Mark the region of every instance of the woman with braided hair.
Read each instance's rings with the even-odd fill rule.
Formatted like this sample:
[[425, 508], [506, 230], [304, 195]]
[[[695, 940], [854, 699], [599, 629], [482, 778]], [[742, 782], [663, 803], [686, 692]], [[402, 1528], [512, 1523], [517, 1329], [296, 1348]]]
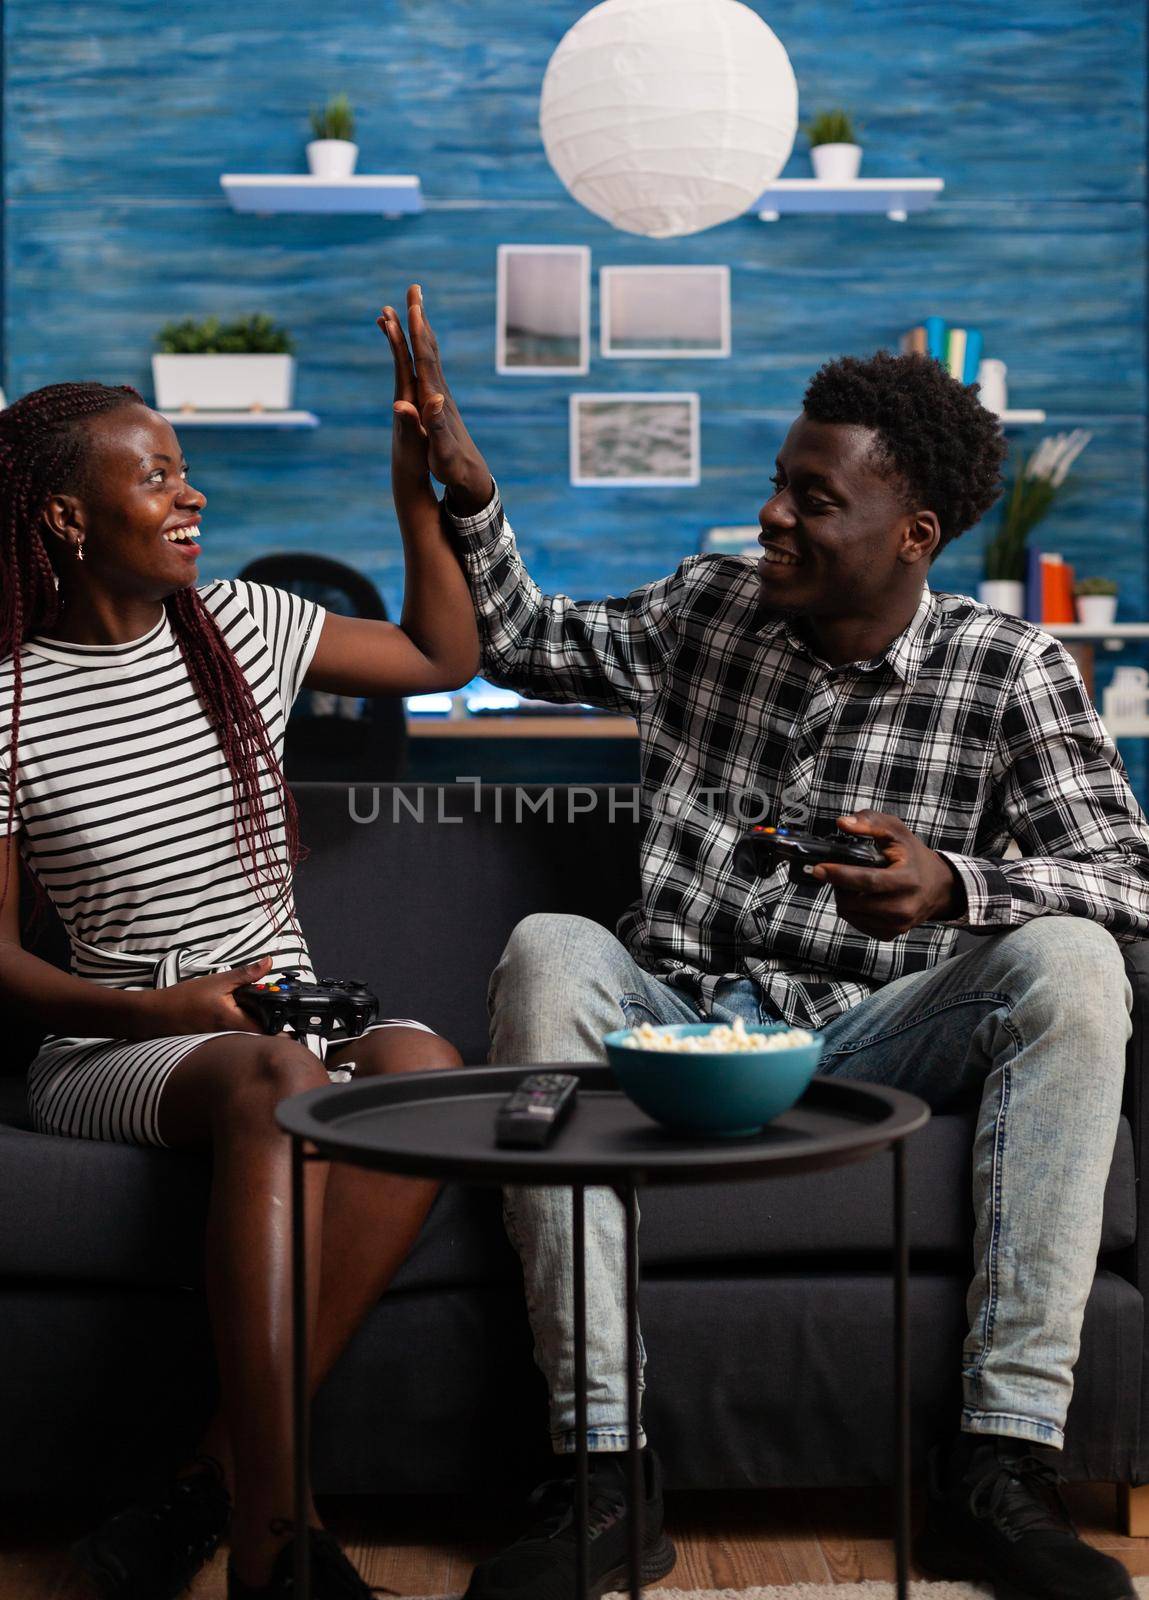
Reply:
[[[427, 429], [439, 426], [436, 352], [417, 288], [407, 296], [411, 348], [391, 307], [379, 318], [396, 366], [391, 477], [405, 550], [406, 588], [401, 626], [338, 616], [289, 593], [235, 580], [196, 584], [204, 496], [191, 485], [173, 428], [131, 389], [72, 382], [34, 391], [0, 413], [0, 783], [7, 818], [0, 926], [0, 1001], [52, 1027], [29, 1071], [29, 1105], [38, 1132], [211, 1151], [213, 1171], [206, 1244], [206, 1280], [220, 1382], [220, 1406], [195, 1457], [155, 1496], [112, 1519], [75, 1551], [103, 1595], [156, 1600], [182, 1592], [231, 1524], [228, 1597], [285, 1594], [294, 1559], [291, 1470], [289, 1146], [273, 1120], [280, 1099], [328, 1080], [320, 1057], [288, 1035], [265, 1035], [233, 998], [239, 985], [292, 966], [314, 975], [292, 900], [292, 870], [300, 854], [294, 806], [279, 765], [287, 713], [303, 685], [346, 695], [398, 695], [457, 686], [475, 673], [479, 649], [467, 584], [443, 530], [427, 467]], [[432, 1183], [315, 1164], [308, 1169], [313, 1333], [312, 1387], [318, 1386], [409, 1250], [435, 1193]], [[458, 1065], [455, 1049], [418, 1022], [391, 1019], [325, 1054], [329, 1069], [353, 1058], [358, 1076]], [[54, 903], [73, 943], [70, 975], [21, 948], [18, 857]], [[371, 1593], [315, 1516], [306, 1535], [316, 1600]]]

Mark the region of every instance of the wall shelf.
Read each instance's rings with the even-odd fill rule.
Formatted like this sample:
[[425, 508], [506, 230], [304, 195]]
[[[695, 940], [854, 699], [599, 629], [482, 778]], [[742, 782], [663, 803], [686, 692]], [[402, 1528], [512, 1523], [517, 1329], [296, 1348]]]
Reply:
[[1043, 631], [1050, 633], [1059, 638], [1102, 639], [1112, 639], [1116, 641], [1126, 639], [1149, 639], [1149, 623], [1115, 623], [1102, 627], [1091, 626], [1079, 623], [1052, 623], [1043, 625]]
[[885, 214], [890, 221], [904, 222], [910, 213], [924, 211], [933, 206], [945, 187], [942, 178], [867, 178], [838, 183], [809, 178], [779, 180], [769, 187], [751, 208], [761, 221], [776, 221], [785, 214]]
[[222, 174], [220, 183], [233, 209], [239, 212], [264, 214], [285, 213], [359, 213], [393, 217], [421, 212], [424, 208], [420, 179], [413, 175], [359, 175], [341, 179], [329, 179], [300, 174]]
[[998, 414], [1003, 427], [1041, 424], [1046, 421], [1047, 413], [1040, 409], [1010, 409]]
[[1060, 639], [1075, 641], [1099, 641], [1106, 650], [1115, 651], [1122, 649], [1126, 641], [1149, 640], [1149, 623], [1115, 623], [1103, 628], [1076, 623], [1070, 624], [1051, 624], [1041, 624], [1044, 631]]
[[229, 428], [237, 427], [291, 429], [312, 428], [319, 426], [319, 417], [307, 411], [202, 411], [163, 411], [161, 415], [178, 427], [206, 427]]

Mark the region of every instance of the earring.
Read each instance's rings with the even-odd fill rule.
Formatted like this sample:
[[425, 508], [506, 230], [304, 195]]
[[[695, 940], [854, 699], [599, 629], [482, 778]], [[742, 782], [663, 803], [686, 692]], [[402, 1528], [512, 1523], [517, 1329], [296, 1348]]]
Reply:
[[76, 549], [76, 554], [77, 560], [82, 561], [84, 560], [83, 546], [83, 540], [77, 542]]

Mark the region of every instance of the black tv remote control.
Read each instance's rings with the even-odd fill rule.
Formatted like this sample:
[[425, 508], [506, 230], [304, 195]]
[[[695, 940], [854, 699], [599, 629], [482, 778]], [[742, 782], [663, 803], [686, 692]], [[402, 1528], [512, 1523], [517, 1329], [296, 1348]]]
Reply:
[[536, 1073], [523, 1079], [502, 1105], [496, 1118], [496, 1145], [502, 1147], [541, 1149], [549, 1144], [572, 1110], [577, 1095], [578, 1081], [576, 1075], [561, 1073]]

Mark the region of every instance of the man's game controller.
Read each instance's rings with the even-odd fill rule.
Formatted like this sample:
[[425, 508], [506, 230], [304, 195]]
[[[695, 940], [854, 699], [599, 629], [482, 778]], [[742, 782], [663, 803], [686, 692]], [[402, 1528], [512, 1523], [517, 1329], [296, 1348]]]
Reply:
[[768, 876], [782, 863], [787, 864], [791, 880], [798, 882], [809, 876], [815, 866], [822, 863], [874, 868], [887, 867], [889, 862], [875, 841], [868, 837], [850, 837], [843, 834], [827, 837], [806, 834], [783, 827], [756, 826], [740, 837], [735, 846], [733, 865], [737, 875], [744, 878]]
[[291, 969], [273, 980], [241, 985], [234, 992], [235, 1001], [269, 1033], [278, 1033], [288, 1024], [297, 1038], [316, 1034], [334, 1043], [358, 1036], [379, 1016], [379, 1000], [358, 980], [329, 979], [309, 980], [302, 978], [299, 969]]

